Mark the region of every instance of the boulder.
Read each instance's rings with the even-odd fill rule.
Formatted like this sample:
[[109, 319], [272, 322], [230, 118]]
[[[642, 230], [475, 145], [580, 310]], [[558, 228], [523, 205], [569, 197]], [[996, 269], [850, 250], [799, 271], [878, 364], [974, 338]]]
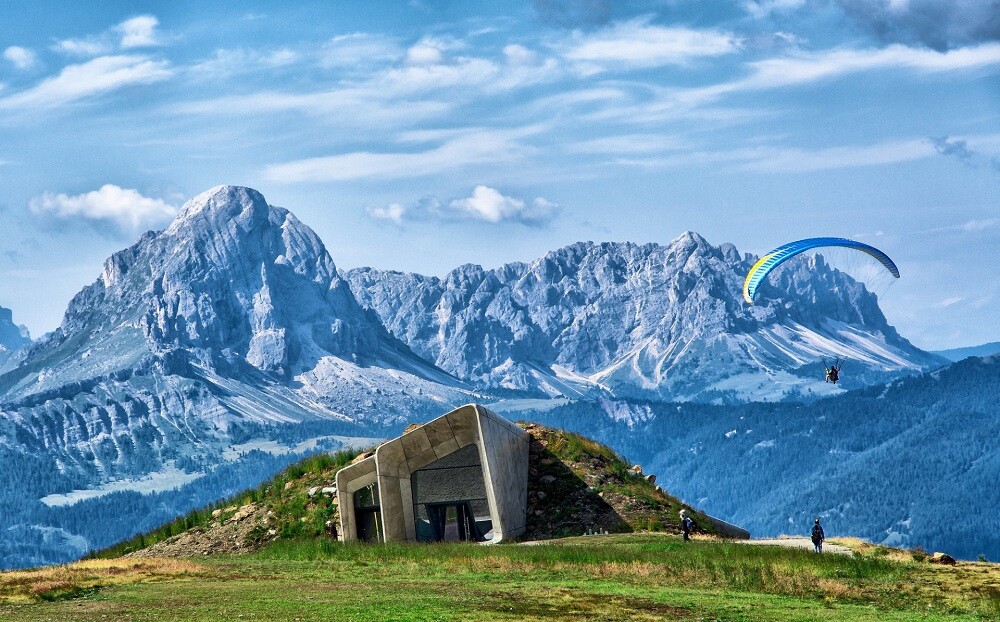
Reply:
[[351, 464], [355, 464], [371, 457], [375, 454], [372, 450], [369, 452], [364, 452], [360, 454], [351, 461]]
[[929, 561], [936, 564], [950, 565], [954, 566], [957, 562], [953, 557], [945, 553], [940, 552], [936, 552], [930, 556]]

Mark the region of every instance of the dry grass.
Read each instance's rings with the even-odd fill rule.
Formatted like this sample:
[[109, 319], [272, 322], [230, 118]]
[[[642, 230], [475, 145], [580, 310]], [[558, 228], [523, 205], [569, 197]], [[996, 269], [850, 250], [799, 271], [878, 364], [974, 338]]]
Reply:
[[94, 592], [106, 586], [134, 583], [196, 575], [204, 568], [188, 560], [161, 558], [144, 558], [140, 559], [92, 559], [69, 564], [29, 570], [0, 573], [0, 602], [12, 603], [62, 599]]

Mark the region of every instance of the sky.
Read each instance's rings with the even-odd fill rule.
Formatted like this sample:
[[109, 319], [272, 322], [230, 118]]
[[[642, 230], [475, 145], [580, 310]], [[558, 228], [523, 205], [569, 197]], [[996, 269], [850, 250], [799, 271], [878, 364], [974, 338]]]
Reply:
[[758, 255], [790, 240], [815, 236], [851, 237], [880, 247], [898, 263], [902, 277], [881, 299], [888, 321], [920, 348], [941, 349], [1000, 340], [1000, 81], [1000, 13], [995, 0], [546, 0], [494, 3], [454, 0], [295, 2], [0, 2], [0, 302], [37, 336], [57, 327], [72, 295], [96, 279], [106, 256], [133, 243], [144, 230], [164, 228], [186, 199], [219, 184], [250, 185], [318, 231], [339, 268], [366, 266], [441, 275], [459, 265], [528, 261], [580, 240], [667, 243], [687, 230]]

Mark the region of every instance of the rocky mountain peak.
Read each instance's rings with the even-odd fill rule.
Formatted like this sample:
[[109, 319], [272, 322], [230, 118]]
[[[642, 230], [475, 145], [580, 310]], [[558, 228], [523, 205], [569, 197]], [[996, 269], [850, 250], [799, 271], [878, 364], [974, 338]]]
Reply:
[[4, 353], [10, 353], [30, 343], [30, 337], [26, 328], [14, 324], [12, 310], [0, 306], [0, 359], [5, 359]]
[[643, 399], [704, 399], [721, 395], [773, 399], [803, 383], [795, 374], [809, 375], [825, 356], [857, 359], [876, 374], [894, 370], [918, 369], [935, 361], [904, 340], [887, 324], [874, 296], [859, 283], [815, 257], [793, 262], [762, 291], [757, 305], [749, 306], [742, 299], [742, 281], [754, 257], [743, 257], [732, 243], [716, 247], [696, 232], [685, 232], [666, 245], [623, 242], [579, 242], [550, 252], [532, 262], [511, 264], [492, 270], [463, 266], [440, 280], [386, 273], [374, 280], [355, 270], [346, 274], [358, 298], [378, 313], [390, 331], [413, 349], [459, 377], [485, 386], [571, 396], [583, 385]]
[[[100, 279], [77, 295], [69, 306], [62, 326], [49, 340], [35, 347], [34, 356], [51, 356], [66, 343], [100, 352], [113, 361], [104, 361], [105, 367], [127, 366], [148, 355], [181, 349], [203, 364], [226, 374], [244, 364], [284, 377], [312, 368], [320, 358], [330, 355], [357, 362], [392, 359], [393, 354], [412, 357], [412, 353], [385, 330], [377, 316], [359, 305], [318, 236], [286, 209], [270, 206], [258, 191], [240, 186], [218, 186], [187, 201], [174, 221], [164, 231], [146, 233], [131, 247], [115, 253], [106, 261]], [[72, 366], [73, 352], [55, 357]]]
[[183, 227], [194, 226], [199, 220], [219, 222], [240, 221], [244, 224], [267, 219], [269, 215], [269, 207], [263, 195], [251, 188], [231, 185], [219, 185], [193, 197], [184, 204], [173, 222], [168, 228], [167, 233], [175, 233]]

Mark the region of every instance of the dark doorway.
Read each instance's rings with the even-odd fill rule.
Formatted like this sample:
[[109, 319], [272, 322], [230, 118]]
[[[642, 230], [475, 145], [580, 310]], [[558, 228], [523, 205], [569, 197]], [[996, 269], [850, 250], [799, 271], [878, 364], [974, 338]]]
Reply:
[[373, 483], [353, 493], [357, 538], [362, 541], [373, 542], [383, 542], [382, 527], [382, 520], [379, 501], [378, 483]]
[[411, 479], [416, 537], [418, 541], [428, 542], [445, 541], [486, 541], [493, 538], [492, 521], [478, 447], [474, 445], [468, 445], [425, 466], [411, 474]]
[[463, 542], [468, 541], [479, 542], [485, 539], [478, 526], [470, 502], [453, 504], [425, 504], [433, 541]]

